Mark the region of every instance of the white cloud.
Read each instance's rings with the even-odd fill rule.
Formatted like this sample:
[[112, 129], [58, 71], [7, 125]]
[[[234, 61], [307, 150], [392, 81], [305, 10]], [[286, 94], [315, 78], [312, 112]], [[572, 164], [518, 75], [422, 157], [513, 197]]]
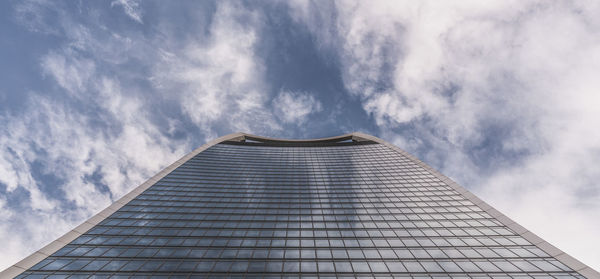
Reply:
[[264, 80], [264, 64], [255, 53], [255, 46], [262, 23], [259, 14], [227, 2], [219, 3], [210, 28], [211, 37], [187, 41], [184, 48], [162, 52], [162, 60], [156, 65], [152, 80], [157, 88], [170, 92], [177, 92], [183, 110], [195, 124], [201, 127], [207, 139], [217, 137], [217, 128], [227, 128], [231, 131], [244, 131], [269, 134], [281, 129], [268, 106], [268, 88]]
[[[98, 63], [119, 63], [108, 50], [119, 48], [123, 39], [118, 37], [101, 43], [79, 25], [73, 24], [71, 29], [63, 30], [68, 39], [66, 46], [50, 51], [40, 59], [40, 70], [46, 79], [56, 81], [59, 91], [48, 95], [30, 91], [27, 106], [18, 113], [0, 113], [0, 134], [0, 183], [6, 185], [7, 195], [0, 197], [0, 238], [3, 243], [11, 243], [3, 250], [0, 270], [5, 268], [48, 243], [102, 209], [147, 179], [191, 149], [189, 139], [175, 140], [166, 136], [150, 119], [152, 111], [146, 99], [141, 98], [137, 88], [131, 84], [124, 87], [115, 76], [97, 71]], [[34, 173], [52, 175], [59, 181], [54, 185], [45, 185], [44, 179], [32, 177]], [[106, 185], [108, 192], [97, 185], [98, 181], [90, 181], [89, 177], [99, 175], [101, 184]], [[33, 165], [39, 165], [42, 169], [34, 171]], [[63, 22], [62, 26], [66, 28], [72, 25]], [[86, 50], [86, 54], [82, 55], [80, 50]]]
[[72, 52], [68, 51], [70, 55], [63, 55], [52, 52], [43, 57], [41, 65], [44, 73], [53, 77], [59, 85], [67, 90], [71, 94], [77, 94], [86, 90], [85, 86], [87, 85], [88, 79], [94, 75], [95, 69], [95, 65], [93, 61], [89, 59], [78, 59], [74, 57]]
[[[394, 140], [458, 180], [525, 226], [584, 262], [599, 270], [600, 254], [595, 252], [600, 246], [600, 198], [599, 173], [596, 166], [600, 163], [600, 132], [594, 128], [600, 126], [600, 83], [596, 77], [600, 64], [600, 20], [593, 15], [600, 10], [600, 5], [594, 2], [526, 1], [479, 2], [475, 1], [453, 2], [374, 1], [337, 3], [335, 24], [339, 36], [338, 40], [324, 39], [327, 35], [316, 35], [328, 46], [339, 50], [345, 87], [363, 100], [363, 108], [374, 116], [384, 136]], [[323, 12], [308, 5], [296, 5], [295, 16], [306, 23], [313, 32], [329, 32], [323, 21], [314, 21], [314, 14]], [[393, 132], [397, 128], [408, 132]]]
[[285, 123], [290, 123], [303, 124], [311, 113], [320, 112], [322, 109], [321, 103], [308, 93], [304, 92], [295, 92], [283, 90], [272, 100], [273, 108], [276, 112], [277, 116]]
[[[118, 83], [109, 78], [98, 77], [99, 82], [85, 85], [85, 91], [93, 91], [97, 96], [87, 100], [98, 104], [109, 125], [116, 125], [119, 132], [113, 133], [95, 129], [91, 123], [96, 120], [91, 116], [76, 111], [60, 103], [39, 95], [32, 98], [27, 110], [21, 115], [2, 115], [0, 121], [8, 124], [2, 127], [2, 133], [11, 137], [0, 137], [0, 170], [10, 175], [0, 177], [0, 182], [7, 185], [7, 191], [14, 194], [19, 186], [30, 195], [18, 208], [3, 205], [4, 219], [0, 228], [0, 237], [13, 244], [3, 255], [3, 264], [12, 264], [29, 252], [56, 238], [96, 212], [102, 209], [157, 172], [168, 163], [174, 161], [191, 148], [186, 143], [166, 138], [147, 118], [148, 111], [144, 109], [142, 100], [124, 96]], [[63, 197], [41, 188], [40, 182], [32, 177], [32, 165], [36, 162], [43, 166], [42, 172], [56, 177], [64, 182], [58, 185], [51, 185], [65, 192]], [[85, 178], [98, 172], [102, 177], [101, 182], [109, 187], [110, 193], [103, 192], [92, 182]], [[19, 235], [13, 235], [15, 228], [19, 228]], [[53, 76], [60, 77], [61, 68]]]
[[140, 7], [140, 2], [136, 0], [115, 0], [111, 2], [111, 6], [121, 6], [126, 14], [131, 18], [136, 21], [140, 23], [144, 23], [142, 21], [142, 11]]
[[61, 32], [60, 28], [53, 24], [57, 18], [64, 16], [64, 15], [51, 7], [57, 3], [50, 3], [44, 0], [26, 0], [16, 3], [14, 8], [15, 16], [15, 20], [30, 31], [48, 34], [57, 35]]
[[[40, 59], [40, 72], [47, 80], [56, 82], [58, 90], [48, 89], [51, 93], [30, 92], [27, 107], [15, 114], [1, 114], [0, 141], [0, 183], [7, 185], [7, 195], [0, 198], [0, 241], [10, 244], [3, 252], [0, 270], [5, 268], [51, 241], [103, 208], [193, 148], [191, 142], [203, 142], [188, 134], [178, 141], [170, 137], [184, 119], [172, 119], [155, 111], [152, 103], [158, 98], [175, 104], [202, 132], [204, 139], [213, 138], [224, 131], [241, 130], [265, 134], [281, 129], [269, 106], [268, 89], [264, 82], [262, 61], [253, 53], [262, 22], [259, 14], [228, 3], [218, 3], [216, 15], [209, 28], [209, 35], [187, 40], [181, 44], [171, 44], [176, 39], [138, 37], [134, 34], [123, 34], [108, 29], [96, 18], [90, 19], [95, 26], [79, 22], [57, 7], [45, 6], [41, 9], [38, 4], [27, 11], [43, 13], [51, 12], [64, 15], [55, 24], [56, 32], [66, 41], [59, 47], [50, 51]], [[65, 196], [45, 188], [44, 181], [32, 177], [34, 163], [42, 166], [41, 172], [55, 176], [60, 181], [56, 186]], [[151, 77], [127, 70], [121, 72], [121, 66], [136, 59], [144, 60], [140, 67], [147, 65]], [[163, 131], [151, 120], [153, 116], [164, 118], [168, 131]], [[142, 16], [133, 4], [133, 11], [123, 6], [130, 16]], [[89, 180], [95, 174], [109, 191]], [[18, 207], [9, 202], [16, 197], [25, 194]], [[114, 2], [113, 5], [132, 4], [128, 2]]]

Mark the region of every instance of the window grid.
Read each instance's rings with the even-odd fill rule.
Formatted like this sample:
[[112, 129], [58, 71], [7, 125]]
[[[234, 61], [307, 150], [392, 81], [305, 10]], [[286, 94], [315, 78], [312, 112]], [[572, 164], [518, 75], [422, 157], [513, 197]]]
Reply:
[[126, 278], [187, 278], [191, 276], [210, 277], [214, 276], [272, 278], [292, 277], [385, 278], [429, 278], [445, 275], [466, 278], [584, 278], [524, 239], [408, 158], [380, 144], [315, 147], [283, 147], [218, 144], [200, 153], [169, 174], [89, 231], [22, 274], [17, 278], [99, 278], [115, 276]]

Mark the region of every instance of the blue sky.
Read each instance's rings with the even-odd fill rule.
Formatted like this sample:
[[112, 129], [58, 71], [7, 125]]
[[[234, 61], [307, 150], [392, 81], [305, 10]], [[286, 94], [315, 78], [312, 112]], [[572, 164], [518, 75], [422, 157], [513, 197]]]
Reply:
[[600, 3], [596, 1], [418, 1], [347, 1], [335, 2], [315, 1], [143, 1], [124, 0], [83, 2], [37, 1], [0, 1], [0, 204], [0, 270], [7, 267], [76, 226], [172, 162], [212, 138], [238, 131], [284, 138], [310, 138], [332, 136], [357, 130], [388, 140], [432, 165], [529, 229], [594, 268], [600, 269], [600, 136]]

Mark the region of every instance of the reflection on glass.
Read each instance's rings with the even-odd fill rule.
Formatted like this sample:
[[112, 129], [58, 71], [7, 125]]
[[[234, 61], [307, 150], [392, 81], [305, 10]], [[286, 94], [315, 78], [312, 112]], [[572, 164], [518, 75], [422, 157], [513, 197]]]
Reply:
[[124, 277], [153, 275], [157, 278], [195, 275], [202, 277], [242, 277], [249, 276], [271, 278], [305, 275], [315, 277], [357, 277], [408, 278], [412, 275], [450, 274], [462, 278], [489, 272], [498, 275], [509, 273], [514, 277], [534, 275], [540, 277], [579, 277], [574, 272], [501, 224], [420, 165], [401, 154], [381, 144], [350, 144], [306, 147], [270, 146], [240, 143], [236, 144], [218, 144], [200, 153], [163, 178], [95, 227], [22, 274], [20, 278], [35, 278], [48, 276], [120, 276]]

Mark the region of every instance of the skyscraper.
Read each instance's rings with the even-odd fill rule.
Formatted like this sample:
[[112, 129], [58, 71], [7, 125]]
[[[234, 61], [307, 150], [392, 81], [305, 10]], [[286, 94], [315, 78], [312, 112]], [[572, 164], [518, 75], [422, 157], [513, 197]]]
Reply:
[[228, 277], [277, 278], [317, 277], [336, 278], [600, 278], [598, 273], [536, 236], [497, 211], [460, 186], [404, 151], [375, 137], [359, 133], [314, 140], [279, 140], [238, 133], [217, 139], [193, 151], [141, 185], [106, 209], [54, 242], [1, 273], [0, 278], [203, 278]]

